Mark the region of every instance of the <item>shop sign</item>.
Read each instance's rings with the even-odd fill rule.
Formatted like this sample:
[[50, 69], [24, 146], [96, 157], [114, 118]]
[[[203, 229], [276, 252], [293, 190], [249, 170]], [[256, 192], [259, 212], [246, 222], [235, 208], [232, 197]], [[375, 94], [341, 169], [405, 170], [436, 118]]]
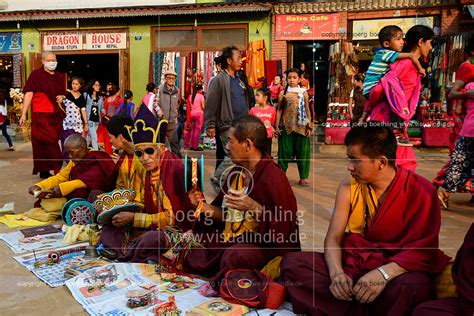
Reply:
[[67, 51], [82, 50], [83, 46], [82, 38], [82, 34], [78, 33], [57, 33], [53, 34], [45, 34], [43, 37], [43, 51]]
[[117, 49], [127, 49], [127, 33], [86, 33], [86, 46], [85, 44], [87, 50], [96, 50]]
[[343, 34], [339, 32], [339, 24], [340, 16], [337, 12], [333, 14], [312, 14], [290, 15], [276, 15], [276, 40], [328, 40], [339, 39]]
[[353, 21], [352, 36], [352, 40], [377, 40], [380, 29], [385, 26], [392, 25], [397, 25], [402, 29], [404, 33], [408, 31], [412, 26], [417, 25], [424, 25], [433, 28], [434, 22], [434, 17], [412, 17], [408, 18], [394, 18], [386, 19], [364, 20], [357, 20]]
[[20, 32], [16, 32], [14, 33], [0, 33], [0, 52], [21, 52], [22, 48], [21, 34]]

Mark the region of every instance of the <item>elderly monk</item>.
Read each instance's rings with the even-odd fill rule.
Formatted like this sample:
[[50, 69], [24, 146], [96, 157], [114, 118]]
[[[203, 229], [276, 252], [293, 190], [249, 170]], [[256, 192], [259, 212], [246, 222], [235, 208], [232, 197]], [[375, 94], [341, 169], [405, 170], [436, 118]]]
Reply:
[[292, 253], [285, 256], [281, 263], [282, 279], [288, 290], [294, 312], [312, 315], [409, 315], [416, 305], [434, 298], [436, 294], [431, 275], [443, 270], [449, 259], [438, 247], [438, 236], [441, 216], [436, 190], [427, 180], [413, 172], [395, 166], [397, 145], [395, 136], [388, 128], [372, 122], [371, 126], [354, 127], [346, 136], [345, 143], [347, 147], [348, 167], [351, 177], [340, 184], [336, 197], [335, 207], [326, 236], [323, 253]]
[[145, 106], [141, 106], [136, 116], [133, 128], [127, 127], [135, 148], [135, 153], [146, 171], [144, 186], [144, 212], [136, 213], [124, 211], [113, 216], [111, 225], [105, 225], [100, 240], [104, 247], [117, 253], [119, 261], [142, 262], [158, 262], [160, 255], [158, 250], [166, 243], [166, 236], [159, 228], [175, 225], [187, 230], [190, 226], [190, 222], [186, 220], [188, 210], [192, 215], [194, 211], [187, 195], [184, 191], [184, 166], [178, 156], [167, 149], [165, 145], [167, 126], [167, 121], [158, 122], [156, 117]]
[[26, 124], [26, 115], [31, 105], [31, 138], [33, 154], [33, 174], [40, 173], [40, 177], [44, 179], [51, 176], [50, 171], [59, 172], [63, 163], [61, 150], [59, 146], [59, 141], [62, 130], [62, 123], [66, 113], [60, 107], [57, 102], [62, 102], [62, 96], [65, 95], [66, 81], [64, 75], [56, 71], [57, 62], [55, 54], [49, 51], [42, 52], [42, 59], [43, 67], [34, 70], [30, 75], [23, 89], [25, 96], [20, 121], [20, 125]]
[[426, 302], [418, 306], [412, 314], [414, 316], [421, 316], [428, 315], [432, 316], [465, 315], [474, 315], [474, 235], [474, 224], [471, 225], [466, 235], [463, 243], [456, 256], [452, 269], [452, 275], [454, 283], [456, 287], [456, 297]]
[[116, 178], [116, 189], [133, 189], [136, 193], [135, 201], [140, 202], [144, 201], [144, 188], [145, 170], [138, 157], [134, 155], [135, 149], [127, 129], [126, 126], [132, 127], [134, 123], [133, 119], [127, 115], [117, 115], [110, 118], [107, 128], [110, 137], [111, 143], [115, 149], [122, 151], [115, 166], [114, 172], [112, 173], [111, 178], [115, 180]]
[[[200, 248], [192, 249], [185, 259], [183, 266], [188, 272], [210, 276], [210, 286], [216, 291], [227, 271], [234, 269], [261, 269], [274, 258], [292, 251], [300, 251], [296, 199], [284, 171], [265, 153], [266, 129], [263, 123], [254, 116], [244, 115], [235, 122], [234, 126], [229, 130], [227, 147], [232, 161], [236, 166], [231, 169], [225, 182], [218, 195], [211, 204], [204, 203], [199, 224], [195, 228], [195, 233], [200, 234], [204, 249]], [[199, 191], [191, 192], [192, 201], [195, 205], [203, 197]]]
[[110, 189], [110, 185], [107, 181], [108, 177], [112, 172], [114, 168], [114, 163], [110, 156], [104, 152], [98, 151], [89, 151], [87, 147], [86, 141], [80, 134], [74, 134], [65, 139], [65, 150], [71, 161], [57, 174], [42, 181], [37, 183], [29, 188], [29, 193], [33, 195], [35, 191], [48, 190], [52, 190], [51, 194], [43, 192], [38, 196], [40, 200], [48, 195], [55, 198], [62, 197], [66, 197], [68, 200], [72, 198], [81, 198], [88, 199], [91, 192], [96, 190], [107, 191]]

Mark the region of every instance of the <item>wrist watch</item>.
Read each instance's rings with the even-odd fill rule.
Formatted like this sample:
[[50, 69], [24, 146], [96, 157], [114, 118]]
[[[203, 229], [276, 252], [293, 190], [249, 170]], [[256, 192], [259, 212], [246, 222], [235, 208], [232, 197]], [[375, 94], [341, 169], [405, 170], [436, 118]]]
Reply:
[[377, 269], [382, 275], [385, 280], [388, 281], [390, 280], [390, 277], [382, 267], [378, 267]]

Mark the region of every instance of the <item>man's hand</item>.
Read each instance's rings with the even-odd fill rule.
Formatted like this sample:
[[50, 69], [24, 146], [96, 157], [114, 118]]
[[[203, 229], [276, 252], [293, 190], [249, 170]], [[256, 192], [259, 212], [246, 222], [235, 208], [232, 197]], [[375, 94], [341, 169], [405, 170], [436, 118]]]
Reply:
[[113, 216], [112, 220], [112, 224], [117, 227], [122, 227], [128, 224], [133, 223], [135, 214], [131, 212], [121, 212]]
[[202, 201], [205, 200], [204, 195], [202, 192], [196, 189], [194, 189], [188, 193], [188, 198], [189, 196], [190, 201], [193, 206], [197, 206], [201, 200]]
[[19, 125], [21, 126], [25, 126], [26, 124], [26, 114], [22, 114], [20, 118]]
[[207, 136], [210, 138], [214, 138], [216, 136], [216, 132], [215, 128], [208, 128], [207, 131]]
[[230, 189], [225, 197], [227, 204], [228, 208], [235, 209], [243, 212], [248, 211], [252, 212], [255, 218], [258, 218], [262, 210], [262, 206], [257, 202], [251, 198], [245, 193], [237, 190]]
[[57, 186], [52, 189], [53, 193], [52, 191], [51, 196], [53, 198], [59, 198], [63, 196], [61, 191], [59, 187], [60, 186]]
[[28, 193], [32, 195], [34, 195], [35, 190], [36, 191], [40, 191], [41, 189], [42, 188], [36, 185], [32, 185], [34, 186], [30, 186], [28, 190]]
[[372, 270], [360, 278], [357, 283], [354, 287], [352, 292], [356, 297], [357, 300], [361, 303], [371, 303], [383, 291], [387, 284], [387, 281], [383, 277], [381, 273], [377, 270]]
[[346, 274], [342, 271], [338, 273], [331, 277], [331, 281], [330, 290], [334, 297], [340, 300], [344, 300], [349, 301], [351, 300], [352, 292], [353, 280]]

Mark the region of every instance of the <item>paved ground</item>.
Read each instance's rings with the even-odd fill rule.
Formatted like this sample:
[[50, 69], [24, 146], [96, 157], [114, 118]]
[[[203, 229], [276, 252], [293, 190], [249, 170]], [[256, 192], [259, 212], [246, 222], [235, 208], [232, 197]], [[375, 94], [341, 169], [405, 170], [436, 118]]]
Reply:
[[[13, 254], [4, 244], [0, 242], [0, 277], [2, 281], [0, 292], [0, 310], [2, 315], [24, 315], [28, 314], [43, 315], [86, 315], [83, 309], [73, 298], [65, 287], [53, 289], [46, 286], [33, 275], [11, 258]], [[321, 251], [330, 216], [330, 210], [333, 206], [337, 186], [340, 180], [347, 175], [345, 167], [345, 156], [342, 147], [323, 146], [313, 154], [312, 172], [310, 179], [312, 186], [304, 188], [294, 185], [293, 189], [297, 198], [299, 208], [303, 213], [304, 224], [301, 230], [302, 245], [305, 250], [312, 250]], [[15, 202], [16, 213], [24, 212], [33, 206], [33, 197], [27, 194], [27, 188], [39, 180], [38, 176], [32, 176], [31, 143], [21, 143], [16, 145], [17, 151], [13, 152], [5, 152], [6, 144], [0, 144], [0, 207], [6, 202]], [[474, 219], [474, 207], [468, 203], [469, 196], [465, 194], [454, 194], [450, 202], [450, 210], [443, 211], [440, 238], [441, 247], [447, 254], [454, 256], [468, 228]], [[448, 155], [444, 152], [432, 151], [417, 152], [419, 165], [418, 172], [429, 179], [433, 177], [446, 160]], [[203, 152], [208, 162], [205, 172], [209, 175], [213, 169], [212, 152]], [[296, 165], [291, 165], [288, 174], [291, 183], [295, 184], [298, 180]], [[213, 196], [208, 185], [205, 193], [209, 199]], [[9, 231], [6, 226], [0, 225], [0, 233]]]

